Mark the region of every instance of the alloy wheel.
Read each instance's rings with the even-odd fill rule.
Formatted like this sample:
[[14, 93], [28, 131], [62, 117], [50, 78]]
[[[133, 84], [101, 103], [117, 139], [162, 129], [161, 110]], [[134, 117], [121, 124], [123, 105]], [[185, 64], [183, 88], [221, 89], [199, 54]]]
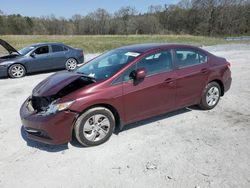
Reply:
[[71, 58], [66, 61], [66, 66], [67, 70], [70, 70], [71, 71], [76, 69], [77, 65], [77, 63], [75, 59]]
[[218, 102], [220, 93], [218, 88], [214, 86], [212, 87], [208, 90], [208, 91], [206, 95], [206, 101], [208, 105], [209, 106], [211, 106], [209, 107], [213, 106]]
[[104, 139], [109, 132], [110, 128], [110, 122], [108, 118], [104, 115], [100, 114], [96, 114], [92, 116], [85, 122], [83, 130], [84, 137], [88, 140], [92, 142], [95, 142]]
[[10, 71], [11, 75], [15, 78], [19, 78], [24, 76], [25, 72], [25, 70], [23, 66], [19, 65], [15, 65], [11, 67]]

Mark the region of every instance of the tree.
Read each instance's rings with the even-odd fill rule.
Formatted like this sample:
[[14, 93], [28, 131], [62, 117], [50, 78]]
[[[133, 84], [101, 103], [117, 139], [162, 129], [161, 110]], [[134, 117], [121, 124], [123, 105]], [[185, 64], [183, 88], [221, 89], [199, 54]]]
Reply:
[[93, 25], [95, 29], [95, 34], [107, 34], [109, 29], [109, 22], [111, 17], [109, 13], [104, 9], [98, 8], [100, 9], [98, 9], [92, 13], [88, 15], [88, 16], [92, 18], [92, 22], [95, 24]]
[[111, 14], [104, 9], [98, 9], [84, 16], [77, 14], [68, 19], [62, 17], [58, 18], [53, 15], [38, 18], [30, 17], [26, 17], [19, 15], [6, 15], [0, 9], [0, 34], [48, 34], [52, 35], [61, 34], [75, 34], [79, 35], [104, 34], [172, 34], [187, 34], [213, 36], [238, 35], [250, 35], [250, 0], [181, 0], [179, 3], [170, 5], [155, 5], [149, 6], [147, 13], [140, 14], [133, 6], [121, 7], [118, 11], [113, 14]]
[[115, 17], [118, 23], [118, 29], [119, 33], [124, 34], [128, 34], [128, 30], [130, 30], [129, 25], [130, 19], [137, 14], [137, 10], [135, 8], [128, 6], [127, 7], [123, 7], [118, 10], [115, 14]]

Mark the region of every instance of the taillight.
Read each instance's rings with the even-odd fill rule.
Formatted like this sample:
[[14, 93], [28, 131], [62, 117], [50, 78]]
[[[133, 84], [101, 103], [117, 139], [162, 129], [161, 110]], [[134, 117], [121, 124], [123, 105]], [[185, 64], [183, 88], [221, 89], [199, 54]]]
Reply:
[[83, 51], [80, 51], [80, 56], [83, 56]]
[[231, 63], [229, 62], [227, 62], [226, 65], [230, 70], [231, 67]]

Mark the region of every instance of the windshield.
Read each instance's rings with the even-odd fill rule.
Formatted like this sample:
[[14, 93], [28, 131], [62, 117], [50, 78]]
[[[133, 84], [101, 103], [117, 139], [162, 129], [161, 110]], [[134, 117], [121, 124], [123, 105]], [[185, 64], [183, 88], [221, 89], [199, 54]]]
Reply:
[[30, 47], [26, 47], [18, 51], [20, 54], [25, 55], [30, 52], [30, 51], [34, 49], [34, 47], [32, 46], [28, 46]]
[[112, 76], [119, 70], [125, 66], [127, 64], [132, 61], [138, 56], [140, 55], [140, 53], [128, 51], [126, 50], [117, 49], [109, 52], [105, 53], [98, 57], [94, 59], [77, 69], [76, 72], [79, 73], [87, 75], [94, 78], [96, 80], [104, 80]]

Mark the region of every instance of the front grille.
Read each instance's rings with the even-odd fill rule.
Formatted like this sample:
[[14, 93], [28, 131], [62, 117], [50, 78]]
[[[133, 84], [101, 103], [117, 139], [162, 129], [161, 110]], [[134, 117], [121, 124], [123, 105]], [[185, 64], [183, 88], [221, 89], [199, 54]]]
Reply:
[[33, 108], [38, 112], [42, 111], [48, 107], [51, 102], [47, 97], [40, 97], [32, 96], [31, 100]]

